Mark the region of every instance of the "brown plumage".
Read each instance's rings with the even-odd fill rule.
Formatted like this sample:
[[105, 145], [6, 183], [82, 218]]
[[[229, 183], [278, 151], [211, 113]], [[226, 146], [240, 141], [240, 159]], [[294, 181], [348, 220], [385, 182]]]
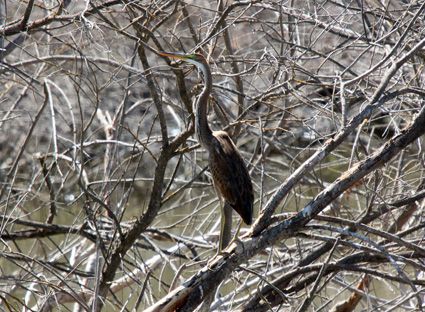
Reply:
[[241, 217], [246, 224], [252, 224], [253, 212], [253, 200], [254, 200], [252, 183], [246, 166], [235, 145], [229, 136], [225, 131], [218, 131], [212, 132], [208, 124], [207, 115], [207, 109], [208, 99], [212, 89], [212, 78], [209, 66], [205, 58], [200, 54], [192, 54], [186, 55], [178, 53], [160, 52], [159, 54], [188, 62], [197, 66], [198, 70], [203, 74], [203, 78], [205, 83], [202, 91], [195, 103], [195, 130], [199, 143], [208, 151], [209, 157], [209, 163], [215, 187], [224, 201], [224, 211], [222, 219], [221, 248], [226, 247], [230, 240], [231, 234], [231, 209], [229, 214], [226, 210], [227, 205], [233, 208]]
[[252, 225], [253, 207], [253, 202], [254, 198], [251, 180], [244, 162], [232, 140], [225, 131], [216, 131], [212, 133], [215, 139], [211, 141], [215, 148], [210, 150], [209, 157], [210, 168], [215, 185], [221, 195], [240, 216], [247, 225]]

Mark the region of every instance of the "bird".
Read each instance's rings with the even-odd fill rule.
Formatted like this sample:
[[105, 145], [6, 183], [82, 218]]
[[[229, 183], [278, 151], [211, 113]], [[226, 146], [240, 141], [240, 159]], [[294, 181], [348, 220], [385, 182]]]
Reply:
[[221, 231], [220, 232], [219, 251], [223, 250], [231, 242], [232, 213], [232, 209], [236, 211], [247, 225], [251, 225], [253, 221], [253, 208], [254, 196], [252, 182], [245, 163], [232, 139], [226, 131], [212, 131], [208, 123], [207, 115], [208, 113], [208, 100], [212, 90], [212, 77], [210, 67], [204, 56], [200, 53], [186, 54], [178, 52], [170, 52], [160, 51], [159, 55], [179, 60], [195, 65], [203, 78], [204, 84], [201, 92], [194, 104], [195, 126], [195, 132], [198, 141], [203, 148], [207, 151], [210, 171], [212, 176], [213, 184], [219, 196], [223, 200], [222, 205]]

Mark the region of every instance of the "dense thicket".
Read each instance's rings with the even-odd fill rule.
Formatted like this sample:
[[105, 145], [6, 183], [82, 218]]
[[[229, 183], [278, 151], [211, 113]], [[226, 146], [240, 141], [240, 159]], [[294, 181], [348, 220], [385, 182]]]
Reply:
[[[425, 80], [425, 3], [421, 1], [215, 1], [40, 1], [0, 1], [0, 305], [10, 310], [33, 310], [116, 311], [120, 310], [183, 311], [204, 310], [283, 311], [422, 310], [425, 281], [423, 231], [424, 182]], [[216, 255], [220, 222], [220, 202], [212, 186], [206, 154], [194, 137], [192, 104], [203, 84], [194, 67], [156, 55], [158, 50], [204, 53], [210, 64], [214, 82], [208, 118], [213, 129], [226, 129], [236, 142], [249, 168], [254, 185], [256, 220], [251, 228], [243, 226], [238, 239], [224, 253]], [[234, 216], [235, 232], [240, 218]]]

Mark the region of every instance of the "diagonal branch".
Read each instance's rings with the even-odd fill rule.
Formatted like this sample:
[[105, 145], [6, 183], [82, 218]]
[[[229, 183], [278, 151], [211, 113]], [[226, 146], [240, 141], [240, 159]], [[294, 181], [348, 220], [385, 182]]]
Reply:
[[286, 195], [304, 175], [327, 156], [332, 151], [342, 143], [350, 133], [351, 134], [364, 120], [369, 119], [375, 109], [383, 104], [386, 100], [384, 93], [391, 79], [402, 66], [425, 46], [425, 37], [402, 57], [393, 63], [387, 71], [378, 87], [372, 96], [369, 104], [345, 127], [333, 138], [327, 141], [322, 148], [315, 153], [301, 166], [290, 176], [286, 180], [266, 204], [260, 213], [260, 217], [256, 221], [253, 226], [253, 231], [254, 235], [258, 235], [268, 225], [272, 215], [283, 200]]
[[234, 243], [226, 249], [226, 253], [218, 256], [211, 261], [209, 265], [147, 310], [151, 312], [156, 311], [171, 311], [177, 309], [184, 311], [192, 311], [208, 296], [211, 290], [216, 288], [233, 270], [262, 250], [280, 240], [291, 237], [332, 202], [352, 186], [359, 180], [387, 163], [404, 148], [425, 133], [425, 105], [410, 126], [405, 129], [398, 135], [389, 141], [380, 149], [364, 160], [358, 163], [339, 177], [335, 182], [331, 184], [306, 205], [296, 216], [262, 232], [257, 236], [246, 238], [242, 244]]

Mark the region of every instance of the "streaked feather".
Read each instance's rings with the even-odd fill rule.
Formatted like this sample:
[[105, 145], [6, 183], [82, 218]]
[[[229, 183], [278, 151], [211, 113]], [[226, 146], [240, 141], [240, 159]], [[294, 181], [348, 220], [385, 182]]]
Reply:
[[214, 183], [220, 194], [238, 213], [242, 218], [246, 224], [250, 225], [252, 223], [253, 211], [253, 200], [254, 200], [252, 183], [248, 171], [242, 158], [233, 142], [227, 133], [223, 131], [217, 131], [213, 132], [214, 139], [214, 149], [210, 149], [209, 161]]

